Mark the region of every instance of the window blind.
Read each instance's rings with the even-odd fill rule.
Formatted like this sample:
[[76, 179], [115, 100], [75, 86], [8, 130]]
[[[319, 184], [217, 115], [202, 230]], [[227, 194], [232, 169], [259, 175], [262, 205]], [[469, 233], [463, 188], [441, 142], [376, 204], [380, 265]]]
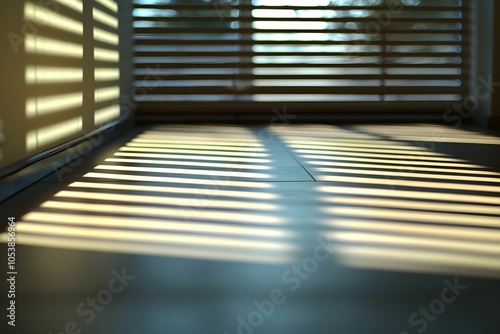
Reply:
[[416, 112], [441, 111], [463, 98], [467, 91], [469, 59], [467, 42], [468, 28], [468, 3], [456, 0], [312, 0], [308, 1], [288, 0], [207, 0], [136, 0], [134, 11], [134, 40], [135, 44], [134, 71], [136, 99], [139, 113], [227, 111], [236, 113], [265, 111], [278, 105], [285, 105], [298, 112], [321, 112], [384, 111]]

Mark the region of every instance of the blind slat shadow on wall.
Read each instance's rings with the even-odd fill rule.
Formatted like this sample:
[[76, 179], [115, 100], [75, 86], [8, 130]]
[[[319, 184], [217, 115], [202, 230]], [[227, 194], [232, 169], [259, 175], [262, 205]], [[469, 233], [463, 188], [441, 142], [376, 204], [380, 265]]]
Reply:
[[[121, 114], [120, 85], [126, 88], [127, 80], [120, 79], [120, 69], [125, 67], [123, 60], [129, 58], [128, 45], [120, 42], [120, 37], [126, 34], [121, 30], [131, 23], [131, 1], [103, 0], [60, 0], [54, 1], [25, 0], [21, 1], [4, 1], [0, 3], [0, 12], [2, 17], [0, 30], [4, 36], [1, 55], [2, 91], [4, 96], [0, 110], [0, 123], [6, 124], [0, 134], [0, 176], [9, 175], [69, 147], [90, 134], [112, 124], [121, 122], [127, 114]], [[67, 154], [68, 159], [76, 158], [71, 154]]]
[[469, 59], [467, 41], [469, 29], [467, 4], [457, 0], [316, 0], [309, 1], [283, 0], [136, 0], [134, 10], [134, 81], [139, 114], [227, 111], [233, 113], [267, 111], [279, 104], [298, 107], [294, 111], [340, 113], [354, 110], [379, 112], [442, 111], [462, 99], [467, 90]]
[[[26, 80], [26, 123], [28, 128], [26, 135], [26, 154], [33, 155], [40, 152], [92, 131], [101, 126], [120, 117], [119, 96], [119, 65], [118, 4], [113, 0], [99, 0], [82, 2], [74, 1], [62, 1], [54, 4], [54, 8], [45, 7], [32, 0], [25, 2], [25, 20], [37, 28], [36, 33], [26, 35], [26, 66], [25, 72]], [[103, 79], [101, 74], [104, 69], [117, 73], [115, 77]]]

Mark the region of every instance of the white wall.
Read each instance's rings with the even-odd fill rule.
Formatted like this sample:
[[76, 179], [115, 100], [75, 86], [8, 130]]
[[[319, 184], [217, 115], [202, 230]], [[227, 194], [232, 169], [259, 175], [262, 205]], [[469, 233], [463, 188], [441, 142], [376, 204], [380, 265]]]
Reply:
[[[131, 0], [100, 0], [60, 2], [56, 0], [41, 1], [33, 0], [0, 1], [1, 64], [0, 91], [0, 114], [3, 124], [4, 143], [0, 146], [1, 155], [0, 168], [56, 146], [100, 127], [119, 118], [124, 112], [122, 96], [130, 95], [132, 50], [131, 36], [132, 22]], [[127, 114], [132, 110], [127, 106]]]

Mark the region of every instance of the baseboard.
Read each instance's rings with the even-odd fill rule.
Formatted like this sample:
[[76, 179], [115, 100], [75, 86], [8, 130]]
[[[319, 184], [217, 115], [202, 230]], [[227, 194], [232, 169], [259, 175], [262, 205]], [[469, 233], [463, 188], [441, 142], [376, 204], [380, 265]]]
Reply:
[[136, 115], [136, 121], [140, 123], [178, 122], [187, 123], [198, 123], [202, 122], [215, 123], [246, 123], [244, 124], [254, 123], [263, 124], [275, 122], [282, 123], [308, 123], [312, 122], [327, 123], [371, 123], [375, 122], [394, 123], [408, 123], [417, 122], [442, 123], [444, 122], [442, 113], [416, 114], [315, 114], [311, 113], [305, 114], [303, 113], [295, 115], [289, 112], [287, 114], [277, 115], [272, 113], [268, 114], [231, 114], [233, 115], [215, 114], [178, 114], [174, 115], [170, 114], [157, 115], [149, 114]]
[[125, 134], [134, 124], [128, 119], [121, 119], [107, 125], [89, 133], [46, 151], [40, 153], [8, 166], [2, 169], [0, 176], [0, 204], [4, 201], [33, 184], [41, 179], [54, 172], [54, 166], [61, 167], [81, 157], [78, 152], [87, 152], [89, 149], [89, 143], [92, 143], [92, 149], [96, 149]]

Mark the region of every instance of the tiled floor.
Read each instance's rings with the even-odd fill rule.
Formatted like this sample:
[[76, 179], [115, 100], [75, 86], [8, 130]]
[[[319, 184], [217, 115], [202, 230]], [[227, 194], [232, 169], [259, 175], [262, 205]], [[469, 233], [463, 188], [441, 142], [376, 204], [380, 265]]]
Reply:
[[2, 204], [2, 215], [17, 217], [17, 325], [13, 333], [125, 333], [287, 333], [420, 333], [459, 334], [500, 333], [500, 138], [494, 135], [432, 125], [300, 125], [256, 127], [213, 125], [162, 125], [140, 128], [123, 140], [96, 151], [82, 161], [61, 169]]

